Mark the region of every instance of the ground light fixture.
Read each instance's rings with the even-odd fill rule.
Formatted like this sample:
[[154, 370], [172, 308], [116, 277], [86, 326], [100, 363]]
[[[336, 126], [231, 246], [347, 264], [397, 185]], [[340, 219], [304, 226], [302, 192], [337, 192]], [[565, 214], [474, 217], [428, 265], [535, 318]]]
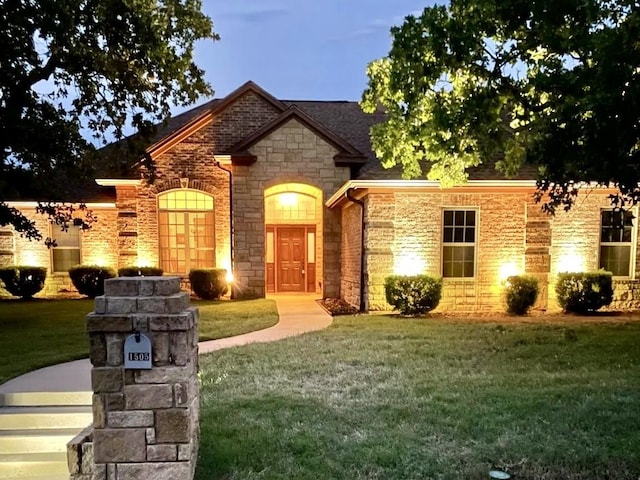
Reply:
[[489, 478], [499, 480], [497, 479], [503, 480], [507, 480], [511, 478], [511, 475], [506, 472], [498, 470], [493, 470], [489, 472]]

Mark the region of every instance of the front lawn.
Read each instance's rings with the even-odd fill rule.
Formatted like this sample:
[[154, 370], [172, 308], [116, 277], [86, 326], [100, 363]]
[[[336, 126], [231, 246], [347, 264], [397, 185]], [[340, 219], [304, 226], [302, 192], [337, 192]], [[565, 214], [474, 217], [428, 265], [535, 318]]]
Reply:
[[[88, 356], [88, 342], [84, 325], [86, 314], [93, 310], [93, 301], [86, 299], [58, 300], [44, 300], [40, 299], [26, 302], [15, 300], [0, 300], [0, 349], [2, 361], [0, 363], [0, 385], [12, 378], [35, 369], [54, 364], [86, 357]], [[200, 308], [200, 340], [208, 340], [237, 335], [271, 326], [279, 321], [274, 300], [259, 299], [244, 301], [192, 301], [192, 305]]]
[[610, 322], [604, 317], [585, 323], [570, 317], [566, 323], [522, 323], [504, 318], [500, 323], [437, 319], [413, 319], [366, 315], [336, 318], [330, 329], [270, 344], [257, 344], [221, 351], [201, 357], [202, 396], [200, 456], [196, 478], [203, 479], [486, 479], [491, 468], [505, 469], [518, 479], [639, 479], [640, 471], [640, 322]]

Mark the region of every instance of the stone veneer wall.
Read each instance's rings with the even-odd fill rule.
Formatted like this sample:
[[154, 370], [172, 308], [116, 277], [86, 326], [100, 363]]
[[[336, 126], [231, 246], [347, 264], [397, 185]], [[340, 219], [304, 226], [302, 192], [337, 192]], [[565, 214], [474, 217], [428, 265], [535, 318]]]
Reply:
[[[43, 241], [30, 241], [16, 233], [10, 228], [0, 228], [0, 266], [19, 265], [41, 266], [49, 268], [44, 288], [36, 297], [53, 296], [70, 292], [76, 292], [66, 272], [51, 273], [52, 259], [51, 250], [47, 248]], [[89, 207], [98, 218], [97, 222], [93, 224], [91, 229], [81, 232], [80, 246], [81, 254], [81, 262], [85, 264], [99, 264], [118, 268], [118, 239], [113, 233], [116, 223], [117, 213], [114, 208], [93, 208]], [[37, 214], [33, 208], [20, 208], [21, 212], [30, 219], [34, 221], [44, 238], [50, 236], [50, 224], [45, 216]]]
[[[198, 418], [199, 414], [197, 325], [198, 313], [196, 308], [190, 308], [188, 294], [180, 291], [180, 279], [176, 277], [112, 278], [105, 282], [105, 296], [95, 298], [95, 311], [87, 316], [87, 329], [90, 341], [90, 358], [93, 366], [91, 376], [93, 392], [93, 448], [76, 446], [83, 443], [83, 439], [77, 439], [75, 449], [70, 445], [69, 464], [76, 473], [74, 480], [135, 480], [146, 478], [157, 480], [181, 479], [186, 480], [193, 478], [197, 457], [199, 434]], [[147, 335], [152, 340], [153, 368], [149, 370], [135, 370], [123, 369], [123, 341], [136, 330]], [[93, 462], [90, 466], [86, 458], [78, 463], [78, 452], [93, 455]], [[82, 477], [90, 474], [94, 477]]]
[[[438, 310], [484, 312], [505, 310], [499, 276], [501, 264], [514, 263], [520, 272], [536, 276], [540, 280], [541, 294], [535, 307], [555, 310], [559, 308], [555, 299], [554, 285], [563, 255], [570, 254], [584, 258], [584, 270], [597, 270], [599, 261], [600, 209], [610, 207], [606, 192], [594, 192], [584, 197], [569, 213], [558, 212], [554, 218], [540, 212], [540, 206], [534, 203], [529, 191], [505, 191], [493, 193], [457, 193], [445, 191], [426, 192], [369, 193], [366, 198], [366, 294], [369, 310], [385, 310], [390, 309], [384, 298], [383, 278], [393, 273], [399, 258], [420, 259], [425, 262], [425, 273], [437, 276], [441, 275], [441, 252], [442, 212], [444, 208], [477, 209], [476, 277], [472, 279], [445, 279], [442, 299]], [[627, 309], [640, 307], [640, 282], [636, 280], [616, 280], [613, 309]], [[636, 245], [635, 272], [640, 268], [639, 250]], [[355, 305], [354, 298], [345, 291], [342, 297]], [[343, 265], [343, 273], [349, 269]]]
[[[234, 202], [235, 242], [234, 250], [237, 285], [235, 292], [238, 297], [262, 297], [266, 294], [265, 275], [265, 216], [264, 195], [265, 189], [279, 184], [291, 182], [307, 184], [323, 190], [323, 202], [350, 178], [350, 167], [335, 167], [334, 157], [338, 152], [334, 147], [293, 118], [249, 149], [258, 158], [255, 164], [248, 166], [234, 166], [234, 185], [233, 198]], [[317, 232], [317, 242], [323, 246], [317, 261], [323, 261], [324, 278], [317, 279], [322, 285], [323, 297], [339, 297], [340, 281], [341, 230], [340, 211], [323, 208], [323, 232]]]
[[[583, 268], [586, 271], [598, 270], [599, 265], [600, 235], [600, 211], [611, 207], [607, 192], [600, 192], [596, 190], [591, 192], [584, 192], [579, 196], [576, 206], [568, 212], [560, 212], [552, 219], [551, 230], [550, 255], [551, 259], [550, 265], [549, 304], [550, 308], [559, 309], [555, 296], [555, 281], [563, 256], [570, 254], [580, 258], [584, 261]], [[614, 279], [614, 302], [607, 308], [611, 310], [623, 309], [624, 310], [640, 308], [640, 280], [637, 280], [640, 275], [640, 250], [638, 243], [640, 235], [637, 235], [635, 245], [631, 252], [636, 255], [632, 260], [635, 276], [634, 280]]]

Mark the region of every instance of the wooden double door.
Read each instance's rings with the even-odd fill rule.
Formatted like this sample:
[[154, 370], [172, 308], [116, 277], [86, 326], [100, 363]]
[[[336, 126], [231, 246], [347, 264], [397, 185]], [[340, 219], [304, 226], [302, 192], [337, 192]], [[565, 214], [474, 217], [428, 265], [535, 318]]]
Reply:
[[267, 291], [272, 292], [315, 292], [316, 262], [315, 225], [291, 226], [276, 226], [267, 226], [266, 270], [267, 276]]

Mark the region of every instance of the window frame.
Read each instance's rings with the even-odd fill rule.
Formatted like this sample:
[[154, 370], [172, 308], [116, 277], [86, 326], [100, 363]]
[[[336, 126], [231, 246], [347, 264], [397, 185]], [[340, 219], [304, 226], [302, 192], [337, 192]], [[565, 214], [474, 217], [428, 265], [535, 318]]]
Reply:
[[[83, 242], [82, 229], [78, 226], [73, 225], [71, 221], [69, 225], [68, 230], [76, 229], [77, 232], [78, 246], [51, 246], [50, 251], [50, 270], [51, 274], [64, 274], [68, 273], [68, 270], [55, 270], [55, 262], [54, 257], [55, 251], [64, 250], [78, 250], [78, 264], [82, 264], [82, 260], [83, 256], [82, 251], [82, 246]], [[49, 223], [49, 235], [51, 239], [56, 239], [56, 233], [53, 231], [56, 226], [61, 232], [60, 226], [54, 223]], [[72, 267], [76, 265], [71, 265]]]
[[605, 212], [611, 212], [615, 210], [614, 208], [601, 208], [599, 212], [598, 247], [598, 268], [602, 270], [602, 247], [605, 246], [613, 247], [618, 246], [630, 246], [629, 259], [629, 270], [628, 275], [613, 275], [613, 279], [620, 279], [631, 280], [635, 279], [636, 265], [637, 239], [637, 231], [638, 209], [636, 206], [626, 210], [633, 215], [631, 230], [631, 238], [629, 242], [602, 242], [603, 214]]
[[[185, 230], [185, 238], [188, 243], [190, 237], [188, 233], [191, 218], [190, 214], [205, 213], [212, 213], [212, 231], [213, 245], [211, 248], [213, 255], [212, 266], [208, 267], [197, 267], [198, 268], [216, 268], [217, 264], [216, 245], [216, 199], [213, 194], [203, 191], [195, 189], [181, 189], [167, 190], [159, 193], [156, 197], [156, 204], [157, 208], [156, 215], [156, 223], [158, 231], [158, 256], [160, 267], [164, 269], [165, 274], [184, 276], [188, 275], [190, 270], [195, 267], [191, 266], [191, 258], [190, 251], [199, 249], [187, 243], [185, 249], [185, 272], [173, 272], [165, 268], [163, 254], [162, 242], [160, 233], [161, 225], [160, 223], [161, 213], [171, 213], [182, 214]], [[162, 196], [186, 190], [210, 197], [212, 204], [212, 209], [160, 208], [160, 200]]]
[[[441, 211], [440, 226], [441, 230], [440, 241], [440, 274], [444, 281], [475, 281], [477, 277], [478, 264], [479, 230], [480, 211], [479, 207], [455, 206], [442, 206]], [[474, 237], [474, 242], [445, 242], [444, 236], [445, 234], [445, 212], [454, 212], [454, 216], [456, 211], [461, 211], [465, 213], [471, 211], [475, 212]], [[473, 265], [473, 276], [444, 276], [444, 254], [445, 246], [457, 247], [470, 246], [474, 246]], [[466, 219], [465, 224], [466, 227]]]

